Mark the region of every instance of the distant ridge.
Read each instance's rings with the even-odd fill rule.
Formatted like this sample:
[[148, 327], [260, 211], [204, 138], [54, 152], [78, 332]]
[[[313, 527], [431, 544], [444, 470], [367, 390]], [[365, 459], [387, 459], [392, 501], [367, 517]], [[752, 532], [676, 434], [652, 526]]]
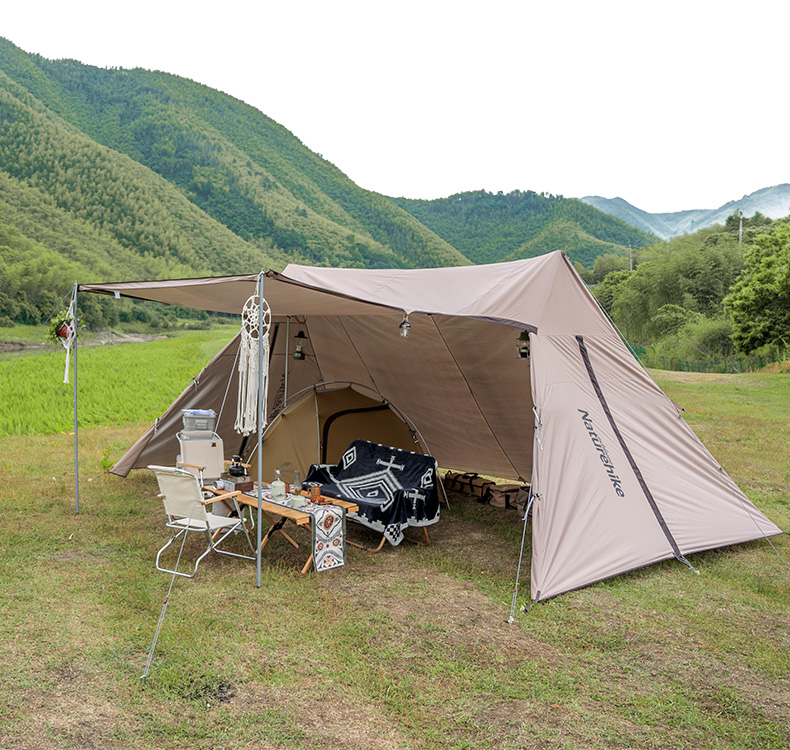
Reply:
[[790, 215], [790, 183], [764, 188], [744, 196], [739, 200], [733, 200], [716, 209], [696, 209], [667, 213], [649, 213], [638, 208], [619, 197], [610, 199], [599, 196], [586, 196], [580, 200], [603, 212], [620, 219], [635, 227], [664, 239], [696, 231], [717, 224], [724, 224], [727, 218], [738, 210], [742, 211], [745, 217], [751, 217], [757, 212], [772, 219], [779, 219]]
[[656, 237], [580, 201], [549, 194], [516, 190], [507, 194], [481, 191], [456, 194], [444, 199], [424, 200], [393, 198], [394, 202], [476, 264], [499, 262], [534, 257], [556, 249], [563, 250], [572, 260], [592, 268], [598, 256], [608, 254], [627, 255], [629, 245], [640, 247], [655, 241]]

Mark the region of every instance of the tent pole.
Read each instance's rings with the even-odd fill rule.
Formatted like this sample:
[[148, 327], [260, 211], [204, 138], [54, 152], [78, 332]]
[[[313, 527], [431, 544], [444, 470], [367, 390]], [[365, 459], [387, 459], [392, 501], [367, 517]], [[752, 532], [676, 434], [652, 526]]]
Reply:
[[[534, 493], [534, 487], [537, 462], [536, 457], [535, 445], [533, 441], [533, 462], [530, 479], [529, 490], [529, 498], [524, 512], [522, 538], [516, 577], [511, 603], [511, 610], [510, 615], [507, 621], [509, 625], [514, 622], [523, 558], [529, 514], [535, 498], [538, 494]], [[538, 430], [542, 423], [536, 409], [532, 407], [536, 418], [535, 435], [537, 438]]]
[[285, 354], [284, 377], [284, 392], [283, 405], [288, 404], [288, 391], [289, 361], [290, 331], [290, 316], [288, 316], [286, 320], [286, 331]]
[[256, 587], [261, 588], [261, 554], [262, 532], [262, 488], [263, 484], [262, 469], [262, 440], [263, 426], [262, 422], [263, 408], [263, 347], [262, 343], [263, 325], [263, 272], [261, 271], [258, 278], [259, 319], [258, 324], [258, 391], [257, 420], [258, 435], [257, 440], [257, 540], [256, 567]]
[[511, 611], [507, 623], [512, 624], [515, 619], [515, 612], [517, 600], [521, 569], [522, 565], [528, 518], [535, 496], [530, 490], [530, 495], [524, 516], [524, 523], [522, 535], [522, 539], [516, 578], [511, 604]]
[[78, 324], [77, 297], [77, 283], [75, 282], [73, 287], [74, 317], [73, 370], [73, 414], [74, 448], [75, 486], [75, 513], [79, 515], [79, 467], [78, 444], [78, 413], [77, 390], [77, 366], [78, 332], [79, 328]]

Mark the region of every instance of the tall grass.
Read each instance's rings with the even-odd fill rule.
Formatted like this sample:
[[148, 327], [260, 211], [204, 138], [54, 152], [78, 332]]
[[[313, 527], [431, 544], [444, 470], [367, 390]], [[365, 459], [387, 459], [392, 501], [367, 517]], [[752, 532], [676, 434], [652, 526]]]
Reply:
[[[128, 424], [146, 415], [150, 423], [230, 339], [237, 328], [229, 325], [216, 327], [208, 331], [190, 331], [146, 343], [80, 347], [78, 354], [78, 387], [79, 427], [113, 424]], [[71, 431], [73, 423], [73, 385], [63, 384], [65, 352], [52, 350], [26, 356], [6, 355], [0, 362], [0, 398], [4, 406], [0, 413], [0, 435], [24, 434], [29, 435]]]

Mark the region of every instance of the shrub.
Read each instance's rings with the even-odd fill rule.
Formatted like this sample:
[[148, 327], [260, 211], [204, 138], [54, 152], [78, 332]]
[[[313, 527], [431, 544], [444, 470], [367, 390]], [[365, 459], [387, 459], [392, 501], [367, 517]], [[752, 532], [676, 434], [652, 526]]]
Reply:
[[665, 336], [648, 348], [647, 361], [654, 363], [663, 358], [670, 359], [697, 360], [720, 359], [734, 356], [736, 353], [731, 339], [732, 323], [730, 319], [723, 315], [709, 318], [698, 314], [689, 320], [675, 333]]

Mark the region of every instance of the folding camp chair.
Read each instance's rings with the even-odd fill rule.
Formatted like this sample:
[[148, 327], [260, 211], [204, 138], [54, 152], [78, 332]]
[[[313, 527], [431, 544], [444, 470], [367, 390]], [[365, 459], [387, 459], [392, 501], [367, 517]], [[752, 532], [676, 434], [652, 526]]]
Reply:
[[[240, 492], [236, 491], [204, 499], [202, 488], [197, 476], [183, 469], [152, 465], [148, 467], [156, 476], [165, 510], [168, 519], [166, 524], [171, 532], [171, 539], [157, 552], [156, 563], [157, 570], [191, 578], [196, 574], [199, 564], [208, 553], [212, 551], [222, 554], [255, 561], [255, 549], [237, 499]], [[207, 549], [196, 559], [193, 573], [189, 574], [166, 568], [160, 566], [160, 556], [175, 541], [191, 531], [204, 532], [208, 543]], [[252, 556], [235, 553], [220, 548], [221, 544], [235, 532], [242, 532], [247, 540]], [[228, 517], [211, 512], [206, 507], [226, 500], [236, 512], [236, 517]]]
[[[176, 461], [177, 466], [196, 473], [202, 486], [210, 486], [216, 482], [225, 470], [224, 445], [222, 438], [213, 431], [185, 430], [177, 434], [180, 451]], [[216, 514], [228, 516], [232, 514], [234, 509], [229, 501], [224, 500], [211, 511]], [[208, 498], [208, 493], [203, 495]]]

